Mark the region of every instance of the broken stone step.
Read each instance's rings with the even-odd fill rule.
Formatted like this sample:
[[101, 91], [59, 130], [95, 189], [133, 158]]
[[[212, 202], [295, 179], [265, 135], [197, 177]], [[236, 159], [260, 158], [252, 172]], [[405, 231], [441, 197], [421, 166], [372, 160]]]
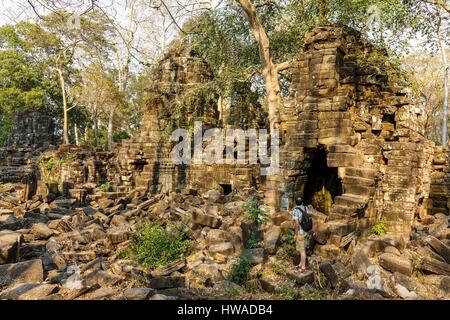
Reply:
[[338, 220], [342, 222], [346, 222], [347, 223], [353, 219], [353, 217], [349, 215], [342, 214], [336, 213], [330, 213], [327, 220], [328, 222], [332, 221], [336, 221]]
[[384, 253], [379, 256], [379, 262], [382, 267], [387, 270], [393, 272], [399, 272], [408, 276], [412, 275], [413, 268], [412, 263], [409, 259], [390, 253]]
[[45, 299], [45, 297], [54, 293], [58, 290], [58, 286], [54, 284], [45, 284], [27, 283], [25, 284], [21, 284], [5, 291], [0, 294], [0, 300], [6, 299], [7, 300], [34, 300]]
[[168, 276], [169, 275], [173, 272], [174, 272], [181, 269], [182, 268], [186, 265], [186, 261], [183, 259], [178, 259], [165, 266], [157, 268], [151, 272], [152, 277]]
[[353, 221], [347, 222], [349, 221], [336, 220], [335, 221], [331, 221], [327, 222], [327, 224], [329, 228], [331, 234], [337, 234], [335, 235], [345, 236], [349, 234], [356, 229], [356, 223]]
[[345, 192], [357, 195], [369, 197], [375, 190], [375, 188], [373, 187], [367, 187], [359, 185], [353, 184], [349, 184], [351, 185], [344, 185]]
[[183, 276], [163, 276], [161, 277], [156, 277], [149, 280], [148, 287], [150, 288], [160, 290], [158, 289], [174, 288], [185, 287], [185, 277]]
[[126, 300], [148, 300], [149, 297], [155, 294], [155, 290], [150, 288], [127, 288], [123, 293], [123, 298]]
[[340, 215], [348, 216], [353, 216], [351, 215], [355, 214], [355, 208], [349, 206], [333, 205], [331, 209], [331, 213], [342, 214]]
[[0, 265], [3, 264], [17, 262], [19, 258], [20, 254], [20, 245], [23, 240], [23, 235], [19, 233], [8, 230], [2, 230], [0, 233]]
[[446, 262], [450, 264], [450, 247], [446, 245], [446, 244], [439, 240], [434, 237], [430, 236], [425, 240], [429, 246], [430, 245], [442, 258], [444, 258]]
[[25, 283], [39, 283], [43, 282], [44, 273], [42, 261], [38, 259], [16, 263], [12, 263], [8, 264], [0, 265], [0, 279], [3, 285], [13, 285]]
[[373, 179], [377, 175], [377, 171], [373, 169], [369, 168], [357, 167], [348, 167], [344, 168], [339, 168], [339, 176], [342, 178], [346, 176], [351, 176], [364, 178], [369, 179]]
[[300, 286], [307, 284], [313, 283], [314, 281], [314, 272], [312, 271], [307, 271], [302, 273], [296, 272], [292, 272], [292, 271], [286, 273], [287, 277], [292, 280], [295, 281], [296, 284]]
[[344, 194], [339, 196], [334, 197], [335, 205], [338, 205], [352, 207], [356, 208], [360, 206], [366, 202], [368, 198], [361, 196], [358, 195], [347, 193]]
[[363, 158], [362, 156], [358, 154], [348, 153], [328, 153], [327, 158], [327, 163], [328, 167], [357, 167], [362, 165], [363, 163]]
[[354, 176], [346, 176], [342, 179], [344, 186], [353, 185], [351, 184], [367, 187], [373, 187], [374, 185], [374, 180], [372, 179], [363, 178]]
[[327, 152], [334, 153], [356, 153], [357, 151], [355, 148], [347, 144], [333, 144], [331, 145], [327, 145]]

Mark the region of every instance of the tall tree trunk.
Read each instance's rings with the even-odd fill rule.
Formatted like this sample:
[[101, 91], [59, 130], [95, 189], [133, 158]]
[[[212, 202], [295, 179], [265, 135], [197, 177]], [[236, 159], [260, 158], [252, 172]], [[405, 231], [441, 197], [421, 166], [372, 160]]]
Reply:
[[65, 144], [69, 144], [68, 133], [68, 113], [67, 102], [65, 86], [65, 82], [61, 68], [56, 68], [56, 69], [58, 73], [61, 90], [63, 99], [63, 116], [64, 120], [63, 125], [63, 143]]
[[442, 60], [444, 67], [444, 91], [443, 114], [442, 137], [442, 145], [445, 146], [447, 145], [447, 133], [448, 111], [448, 104], [449, 94], [448, 75], [449, 67], [446, 54], [444, 45], [442, 39], [439, 39], [439, 45], [442, 56]]
[[98, 120], [97, 105], [97, 101], [93, 106], [92, 120], [93, 124], [94, 137], [95, 147], [98, 147]]
[[75, 143], [78, 147], [79, 143], [78, 128], [76, 122], [74, 125], [74, 129]]
[[107, 146], [110, 151], [113, 149], [113, 128], [114, 112], [114, 108], [112, 108], [109, 115], [108, 122], [108, 146]]
[[281, 101], [278, 71], [278, 67], [273, 62], [270, 47], [270, 42], [267, 34], [257, 14], [256, 9], [250, 0], [236, 0], [244, 11], [247, 17], [247, 19], [250, 25], [251, 32], [258, 44], [260, 59], [262, 67], [262, 75], [264, 79], [267, 98], [269, 122], [270, 124], [270, 133], [279, 125], [279, 112]]
[[326, 0], [320, 0], [319, 7], [319, 24], [322, 24], [324, 22], [325, 18], [325, 16]]
[[84, 130], [84, 145], [87, 145], [88, 144], [89, 136], [88, 131], [88, 127], [86, 126]]
[[[273, 63], [270, 46], [270, 41], [266, 32], [256, 12], [256, 8], [250, 0], [236, 0], [245, 13], [250, 26], [251, 32], [257, 42], [262, 70], [262, 74], [264, 81], [267, 100], [270, 134], [273, 135], [275, 130], [279, 128], [280, 119], [281, 97], [278, 72], [287, 68], [290, 66], [290, 62], [286, 62], [278, 64]], [[278, 189], [277, 187], [279, 183], [276, 176], [272, 174], [267, 177], [265, 189], [265, 196], [264, 201], [267, 206], [274, 210], [278, 207]]]
[[94, 122], [94, 133], [95, 143], [95, 147], [98, 147], [99, 143], [98, 138], [98, 119], [96, 118]]

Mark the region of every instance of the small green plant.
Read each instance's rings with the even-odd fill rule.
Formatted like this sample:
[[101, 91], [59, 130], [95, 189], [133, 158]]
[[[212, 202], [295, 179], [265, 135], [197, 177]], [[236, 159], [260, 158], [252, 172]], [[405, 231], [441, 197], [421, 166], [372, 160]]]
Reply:
[[287, 239], [286, 242], [290, 245], [295, 245], [295, 240], [294, 238], [295, 234], [293, 229], [289, 229], [287, 232], [287, 237], [286, 235]]
[[117, 258], [120, 259], [126, 259], [128, 257], [129, 253], [128, 254], [127, 250], [119, 250], [121, 251], [117, 252]]
[[131, 251], [138, 263], [151, 270], [167, 264], [179, 258], [181, 258], [188, 248], [189, 244], [184, 238], [183, 234], [178, 226], [168, 225], [165, 228], [155, 223], [149, 222], [138, 230], [131, 247]]
[[247, 258], [241, 256], [237, 262], [233, 265], [229, 274], [228, 275], [228, 280], [237, 284], [240, 285], [244, 284], [248, 279], [249, 277], [249, 273], [251, 268], [251, 264]]
[[329, 292], [326, 288], [320, 288], [322, 289], [306, 290], [301, 292], [301, 299], [304, 300], [331, 300], [331, 296], [332, 297]]
[[279, 263], [276, 263], [272, 265], [272, 270], [275, 274], [280, 275], [286, 274], [285, 273], [285, 266], [283, 264]]
[[247, 248], [250, 249], [255, 249], [260, 247], [260, 242], [258, 238], [258, 235], [256, 230], [253, 230], [250, 234], [248, 239], [247, 240]]
[[378, 235], [382, 235], [386, 234], [387, 230], [386, 225], [385, 226], [384, 222], [380, 222], [376, 224], [372, 227], [371, 231]]
[[270, 216], [267, 214], [263, 208], [261, 208], [259, 204], [260, 198], [256, 196], [254, 196], [245, 202], [242, 207], [245, 211], [246, 215], [251, 221], [255, 222], [258, 227], [268, 221]]
[[111, 185], [108, 181], [107, 183], [101, 184], [98, 188], [100, 191], [105, 192], [110, 190], [111, 189]]
[[231, 287], [227, 287], [225, 291], [225, 295], [226, 297], [231, 299], [235, 299], [239, 298], [241, 294], [239, 290], [235, 288], [230, 286]]
[[261, 287], [259, 281], [254, 281], [256, 282], [250, 281], [245, 284], [245, 288], [248, 293], [253, 293], [253, 294], [259, 291]]
[[282, 286], [280, 290], [280, 293], [283, 298], [287, 300], [292, 300], [295, 298], [296, 292], [295, 288], [286, 284]]
[[53, 152], [45, 152], [40, 155], [38, 163], [41, 170], [42, 177], [45, 182], [52, 183], [61, 183], [61, 171], [64, 165], [68, 165], [73, 162], [76, 158], [76, 154], [69, 152], [64, 153], [63, 155], [58, 155]]
[[53, 157], [49, 158], [46, 162], [45, 160], [42, 164], [43, 168], [47, 171], [51, 171], [55, 166], [55, 162]]
[[288, 261], [292, 260], [292, 255], [295, 250], [295, 246], [294, 233], [293, 229], [289, 229], [283, 236], [282, 241], [282, 250], [278, 250], [277, 255], [280, 259]]

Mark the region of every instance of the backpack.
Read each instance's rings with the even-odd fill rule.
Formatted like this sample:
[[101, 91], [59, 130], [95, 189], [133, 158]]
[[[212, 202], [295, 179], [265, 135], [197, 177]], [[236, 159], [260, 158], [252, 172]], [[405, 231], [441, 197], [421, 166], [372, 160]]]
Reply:
[[310, 256], [313, 254], [315, 242], [312, 231], [309, 231], [306, 235], [306, 249], [305, 247], [306, 253], [309, 257]]
[[300, 206], [295, 207], [300, 210], [302, 213], [301, 222], [300, 220], [300, 225], [303, 231], [308, 232], [311, 230], [312, 230], [312, 220], [307, 211], [307, 209], [305, 206], [306, 210], [302, 210]]

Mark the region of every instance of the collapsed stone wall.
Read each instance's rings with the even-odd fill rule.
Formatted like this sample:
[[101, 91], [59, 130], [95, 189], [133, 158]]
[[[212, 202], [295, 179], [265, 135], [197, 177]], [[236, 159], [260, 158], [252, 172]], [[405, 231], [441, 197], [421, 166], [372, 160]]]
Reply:
[[449, 216], [450, 204], [450, 151], [440, 146], [436, 146], [434, 152], [432, 172], [431, 176], [430, 197], [431, 202], [425, 204], [430, 210], [432, 214], [442, 213]]
[[10, 182], [22, 184], [25, 190], [24, 197], [27, 198], [33, 195], [36, 189], [36, 168], [34, 160], [42, 151], [52, 148], [57, 141], [55, 134], [55, 126], [53, 118], [39, 111], [32, 112], [19, 112], [14, 114], [12, 120], [12, 128], [5, 147], [0, 148], [0, 182]]
[[[36, 194], [48, 200], [53, 199], [61, 195], [66, 198], [78, 201], [78, 203], [83, 204], [87, 194], [90, 193], [95, 186], [105, 184], [110, 181], [109, 170], [110, 161], [113, 156], [110, 152], [98, 150], [87, 147], [71, 145], [60, 145], [57, 150], [47, 153], [40, 158], [41, 162], [37, 164], [37, 174], [38, 180]], [[45, 156], [55, 159], [54, 162], [60, 163], [53, 172], [46, 172], [46, 168], [43, 162], [48, 161]]]
[[201, 120], [203, 129], [218, 127], [223, 123], [225, 114], [218, 105], [218, 96], [214, 95], [213, 91], [203, 90], [214, 83], [211, 72], [205, 61], [197, 56], [188, 46], [174, 47], [157, 65], [154, 72], [154, 76], [147, 89], [147, 96], [148, 106], [143, 117], [140, 135], [131, 139], [123, 140], [116, 148], [116, 157], [113, 169], [115, 176], [115, 180], [119, 186], [119, 190], [126, 191], [134, 189], [143, 192], [158, 193], [172, 191], [188, 191], [192, 189], [202, 192], [212, 189], [229, 188], [240, 188], [250, 186], [256, 186], [258, 182], [258, 167], [241, 165], [201, 165], [177, 166], [170, 160], [170, 153], [174, 144], [170, 139], [171, 131], [177, 128], [193, 129], [194, 120]]
[[[55, 123], [53, 118], [39, 111], [32, 112], [18, 112], [13, 115], [12, 128], [5, 147], [0, 149], [0, 182], [5, 183], [10, 182], [20, 184], [25, 191], [23, 194], [26, 200], [36, 194], [40, 196], [55, 198], [59, 193], [69, 197], [73, 194], [78, 198], [86, 193], [82, 186], [85, 182], [99, 184], [107, 182], [110, 178], [108, 175], [109, 161], [112, 156], [110, 153], [92, 149], [87, 147], [81, 147], [69, 145], [61, 145], [57, 147], [58, 138], [55, 132]], [[74, 155], [72, 161], [63, 164], [55, 174], [59, 177], [47, 177], [39, 161], [43, 161], [42, 157], [46, 155], [58, 160], [68, 154]]]
[[[435, 148], [433, 143], [424, 138], [421, 111], [409, 98], [405, 89], [396, 83], [393, 77], [377, 67], [380, 62], [377, 58], [385, 54], [362, 40], [359, 34], [352, 30], [333, 27], [321, 27], [307, 35], [304, 48], [294, 66], [290, 104], [286, 104], [281, 115], [282, 147], [280, 151], [282, 169], [275, 182], [277, 206], [281, 211], [291, 209], [294, 196], [301, 195], [324, 214], [337, 243], [347, 243], [351, 236], [365, 236], [372, 225], [379, 222], [385, 223], [390, 231], [407, 237], [415, 214], [448, 210], [447, 156], [441, 159], [446, 152]], [[144, 114], [140, 135], [116, 145], [114, 155], [91, 150], [71, 149], [76, 155], [76, 161], [62, 170], [63, 182], [75, 193], [86, 183], [103, 183], [109, 181], [117, 185], [119, 191], [137, 190], [143, 194], [196, 190], [201, 193], [211, 189], [221, 189], [225, 192], [246, 187], [268, 189], [257, 165], [174, 165], [169, 157], [174, 143], [169, 140], [169, 135], [175, 127], [192, 128], [195, 120], [202, 119], [204, 129], [224, 125], [223, 112], [213, 91], [205, 97], [204, 88], [212, 88], [213, 76], [206, 63], [187, 46], [173, 48], [156, 66], [147, 91], [148, 107]], [[50, 135], [54, 127], [50, 120], [34, 114], [28, 120], [23, 116], [16, 116], [13, 133], [9, 140], [9, 148], [0, 150], [0, 181], [10, 181], [13, 176], [18, 181], [24, 177], [23, 168], [32, 173], [36, 168], [25, 166], [30, 152], [40, 152], [56, 140]], [[261, 111], [256, 118], [266, 113]]]
[[293, 72], [292, 104], [285, 107], [282, 117], [286, 143], [282, 152], [284, 168], [279, 190], [285, 199], [291, 199], [296, 195], [303, 195], [309, 179], [321, 173], [308, 171], [317, 160], [318, 153], [326, 158], [326, 169], [335, 168], [339, 179], [334, 182], [341, 185], [342, 193], [333, 195], [332, 203], [326, 219], [332, 233], [343, 238], [353, 233], [361, 237], [376, 223], [381, 221], [386, 224], [389, 232], [396, 233], [407, 238], [419, 204], [429, 197], [433, 151], [434, 144], [423, 136], [423, 129], [420, 125], [422, 115], [419, 108], [409, 99], [404, 89], [396, 84], [385, 72], [366, 62], [384, 54], [369, 44], [363, 42], [357, 32], [333, 27], [321, 27], [306, 36], [305, 49], [301, 54]]

